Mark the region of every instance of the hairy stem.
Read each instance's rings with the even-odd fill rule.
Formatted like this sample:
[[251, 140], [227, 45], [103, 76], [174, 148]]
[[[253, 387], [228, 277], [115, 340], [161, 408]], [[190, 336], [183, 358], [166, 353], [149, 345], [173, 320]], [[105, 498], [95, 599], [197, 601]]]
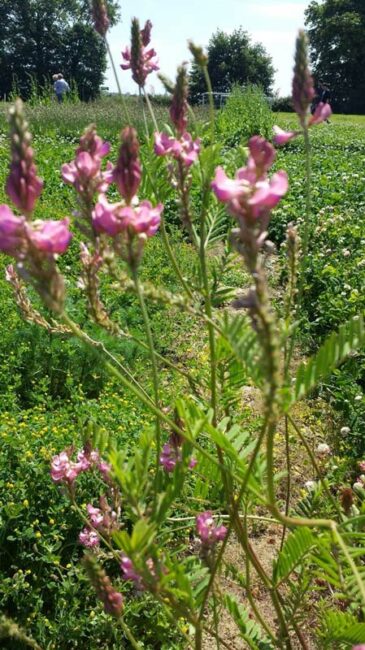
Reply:
[[[159, 384], [158, 371], [154, 349], [154, 345], [150, 322], [143, 294], [141, 290], [137, 269], [132, 271], [137, 295], [139, 300], [145, 328], [148, 346], [149, 346], [150, 356], [152, 367], [152, 374], [153, 388], [155, 405], [159, 410]], [[159, 467], [159, 462], [161, 450], [161, 430], [160, 417], [156, 414], [156, 476], [157, 478]]]

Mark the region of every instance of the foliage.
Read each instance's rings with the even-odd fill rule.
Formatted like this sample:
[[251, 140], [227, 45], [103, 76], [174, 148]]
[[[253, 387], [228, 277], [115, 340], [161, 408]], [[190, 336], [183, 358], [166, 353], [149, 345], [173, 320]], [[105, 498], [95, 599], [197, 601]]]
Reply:
[[[2, 71], [0, 83], [0, 96], [9, 96], [15, 81], [22, 97], [27, 98], [31, 95], [32, 78], [38, 85], [47, 87], [50, 83], [52, 75], [61, 71], [68, 80], [73, 79], [77, 85], [80, 97], [86, 100], [97, 96], [102, 83], [106, 64], [105, 46], [102, 40], [94, 31], [90, 23], [90, 11], [88, 2], [84, 0], [3, 0], [0, 7], [0, 63]], [[112, 21], [117, 18], [115, 1], [109, 3]]]
[[264, 93], [259, 87], [249, 85], [243, 89], [238, 86], [233, 87], [232, 92], [223, 109], [220, 110], [217, 117], [217, 129], [219, 137], [226, 146], [235, 147], [240, 144], [247, 144], [249, 138], [255, 135], [260, 135], [266, 138], [271, 136], [273, 124], [273, 117], [271, 109]]
[[[251, 37], [240, 27], [229, 34], [219, 30], [211, 37], [207, 48], [208, 58], [208, 70], [214, 92], [230, 92], [234, 84], [244, 85], [253, 84], [261, 87], [265, 93], [269, 94], [273, 82], [274, 70], [271, 59], [261, 44], [252, 44]], [[204, 77], [199, 67], [194, 62], [190, 76], [190, 89], [191, 99], [194, 103], [199, 102], [201, 93], [206, 92], [206, 87]]]
[[[250, 145], [250, 157], [243, 168], [247, 150], [211, 143], [215, 129], [196, 123], [193, 138], [201, 136], [207, 146], [186, 166], [177, 130], [174, 157], [157, 159], [147, 133], [141, 152], [144, 175], [138, 198], [166, 204], [166, 229], [156, 236], [135, 229], [133, 220], [113, 238], [93, 230], [92, 200], [63, 186], [57, 168], [72, 157], [77, 144], [75, 133], [38, 133], [34, 143], [39, 153], [38, 168], [48, 182], [33, 218], [59, 218], [83, 209], [73, 222], [74, 239], [67, 253], [60, 255], [56, 262], [67, 283], [67, 299], [52, 313], [41, 302], [48, 275], [42, 277], [40, 296], [28, 287], [33, 306], [53, 325], [67, 329], [49, 337], [49, 328], [38, 337], [35, 327], [38, 318], [22, 308], [29, 324], [21, 326], [18, 312], [10, 303], [9, 286], [2, 281], [4, 360], [1, 379], [5, 392], [0, 430], [5, 449], [0, 461], [2, 516], [0, 604], [45, 647], [125, 648], [127, 636], [133, 647], [183, 648], [194, 639], [197, 650], [206, 642], [221, 648], [219, 617], [227, 609], [247, 646], [258, 650], [289, 646], [291, 636], [327, 647], [363, 642], [365, 489], [360, 485], [353, 491], [341, 484], [328, 445], [316, 453], [310, 433], [295, 425], [297, 397], [320, 387], [327, 374], [363, 343], [362, 321], [350, 317], [362, 309], [360, 293], [348, 308], [349, 325], [340, 327], [329, 299], [328, 322], [321, 312], [317, 339], [336, 329], [306, 364], [288, 363], [288, 350], [294, 349], [297, 317], [317, 309], [326, 282], [315, 295], [317, 247], [331, 234], [332, 219], [325, 226], [320, 207], [338, 188], [338, 180], [325, 184], [320, 173], [313, 183], [313, 211], [305, 216], [312, 236], [303, 276], [299, 277], [301, 313], [290, 303], [284, 320], [281, 300], [272, 301], [267, 278], [272, 264], [264, 247], [270, 210], [277, 197], [269, 169], [275, 154], [270, 144], [257, 137]], [[77, 564], [82, 551], [77, 539], [82, 526], [99, 535], [100, 545], [91, 551], [124, 601], [123, 616], [114, 624]], [[303, 154], [300, 139], [279, 155], [278, 165], [293, 162], [294, 192], [272, 218], [271, 231], [280, 242], [290, 212], [304, 214]], [[244, 187], [239, 204], [231, 202], [228, 217], [209, 188], [219, 185], [214, 168], [224, 165], [223, 197], [239, 190], [231, 178], [239, 165]], [[272, 561], [256, 546], [255, 531], [267, 522], [282, 536], [281, 550], [273, 548]], [[105, 267], [90, 291], [78, 245], [84, 241]], [[305, 467], [315, 479], [311, 487], [298, 486], [291, 447], [303, 444], [308, 457]], [[309, 608], [314, 617], [318, 592], [327, 611], [320, 630], [301, 629]], [[320, 165], [339, 166], [338, 159], [326, 164], [325, 148], [336, 139], [321, 127], [312, 142], [320, 153]], [[61, 460], [53, 457], [63, 449], [63, 458], [75, 458], [81, 446], [77, 477], [57, 476]], [[105, 507], [105, 499], [111, 505], [110, 524], [90, 523], [88, 505]], [[227, 563], [231, 531], [235, 531], [241, 570]], [[281, 459], [284, 422], [290, 406], [291, 430], [286, 432], [286, 465]], [[68, 380], [51, 391], [49, 378], [61, 369]], [[117, 216], [121, 197], [113, 185], [107, 191]], [[141, 207], [121, 188], [129, 216]], [[135, 146], [129, 153], [135, 165], [128, 170], [140, 177], [134, 137], [127, 131]], [[220, 576], [224, 566], [235, 583], [233, 596]], [[21, 276], [34, 252], [30, 247], [16, 268]], [[263, 618], [257, 593], [268, 599], [270, 616]], [[359, 194], [355, 182], [353, 196], [340, 195], [337, 202], [354, 203]], [[301, 268], [298, 261], [283, 276], [283, 282], [295, 282], [293, 268]], [[258, 409], [246, 400], [247, 389], [256, 391]], [[131, 563], [129, 579], [122, 579], [121, 563]], [[114, 133], [110, 158], [115, 161], [119, 144]], [[264, 212], [253, 213], [252, 195]], [[189, 227], [181, 233], [181, 213]], [[52, 486], [48, 466], [53, 456], [51, 476], [58, 486]], [[165, 461], [174, 448], [173, 467]], [[354, 228], [357, 251], [362, 237]], [[88, 367], [84, 377], [78, 375], [82, 363]], [[108, 320], [100, 318], [100, 299]], [[306, 335], [314, 337], [309, 317]], [[101, 594], [100, 574], [97, 595], [108, 606]], [[46, 260], [55, 262], [51, 249]], [[93, 151], [95, 166], [102, 165]], [[101, 127], [108, 131], [107, 116]], [[362, 147], [356, 143], [354, 157]]]
[[365, 8], [362, 0], [325, 0], [321, 3], [316, 0], [311, 2], [305, 12], [307, 29], [310, 41], [314, 73], [316, 80], [320, 83], [324, 83], [329, 87], [331, 94], [331, 102], [335, 110], [340, 112], [357, 113], [361, 114], [365, 113], [365, 73], [363, 63], [365, 52], [363, 35], [365, 27]]

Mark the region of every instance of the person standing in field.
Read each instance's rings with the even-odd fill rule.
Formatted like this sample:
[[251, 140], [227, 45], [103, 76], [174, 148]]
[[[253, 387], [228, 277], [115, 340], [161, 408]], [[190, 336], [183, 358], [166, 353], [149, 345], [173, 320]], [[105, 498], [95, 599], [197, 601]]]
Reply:
[[57, 98], [58, 103], [62, 103], [64, 98], [65, 93], [70, 92], [70, 88], [68, 84], [61, 73], [60, 73], [56, 75], [53, 75], [54, 85], [53, 87]]

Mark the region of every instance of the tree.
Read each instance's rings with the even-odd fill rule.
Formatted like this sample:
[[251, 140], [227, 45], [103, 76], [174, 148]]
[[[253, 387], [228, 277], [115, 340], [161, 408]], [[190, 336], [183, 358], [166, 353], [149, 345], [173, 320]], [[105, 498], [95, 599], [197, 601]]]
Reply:
[[[22, 97], [26, 99], [30, 93], [31, 86], [33, 81], [42, 86], [50, 82], [53, 74], [61, 71], [67, 79], [75, 81], [82, 99], [91, 99], [98, 94], [106, 67], [106, 54], [104, 41], [92, 28], [89, 4], [88, 0], [0, 0], [0, 96], [8, 95], [15, 82]], [[116, 0], [109, 0], [108, 5], [111, 20], [114, 24], [118, 17]]]
[[338, 111], [357, 113], [365, 113], [365, 4], [364, 0], [325, 0], [321, 2], [312, 0], [305, 13], [309, 39], [310, 43], [314, 77], [317, 83], [327, 85], [331, 92], [331, 103], [334, 109]]
[[[274, 71], [271, 58], [266, 52], [262, 44], [252, 44], [250, 35], [240, 27], [231, 34], [218, 30], [210, 39], [208, 46], [208, 69], [214, 92], [229, 92], [234, 84], [244, 85], [249, 83], [260, 86], [269, 95], [273, 81]], [[190, 95], [192, 101], [198, 101], [200, 94], [207, 91], [202, 71], [194, 62], [190, 76]]]

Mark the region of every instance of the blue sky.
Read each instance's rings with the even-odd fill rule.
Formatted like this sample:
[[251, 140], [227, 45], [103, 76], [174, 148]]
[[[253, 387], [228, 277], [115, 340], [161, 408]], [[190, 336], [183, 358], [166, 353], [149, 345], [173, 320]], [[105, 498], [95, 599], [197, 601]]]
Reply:
[[[119, 78], [123, 91], [136, 92], [137, 87], [131, 79], [129, 71], [122, 71], [119, 66], [121, 62], [121, 51], [130, 41], [130, 21], [133, 16], [138, 17], [142, 26], [147, 18], [153, 22], [152, 43], [158, 54], [161, 72], [174, 79], [176, 67], [183, 61], [190, 61], [191, 57], [187, 47], [187, 40], [191, 39], [198, 44], [206, 46], [211, 35], [219, 28], [227, 32], [231, 32], [240, 26], [250, 33], [254, 42], [261, 42], [272, 57], [276, 71], [274, 87], [282, 95], [290, 94], [293, 62], [294, 43], [298, 29], [304, 26], [304, 11], [310, 0], [145, 0], [122, 0], [122, 21], [109, 33], [109, 40], [114, 59], [118, 69]], [[161, 85], [154, 72], [149, 76], [147, 90], [161, 92]], [[106, 85], [112, 90], [116, 90], [115, 82], [109, 68], [106, 77]]]

